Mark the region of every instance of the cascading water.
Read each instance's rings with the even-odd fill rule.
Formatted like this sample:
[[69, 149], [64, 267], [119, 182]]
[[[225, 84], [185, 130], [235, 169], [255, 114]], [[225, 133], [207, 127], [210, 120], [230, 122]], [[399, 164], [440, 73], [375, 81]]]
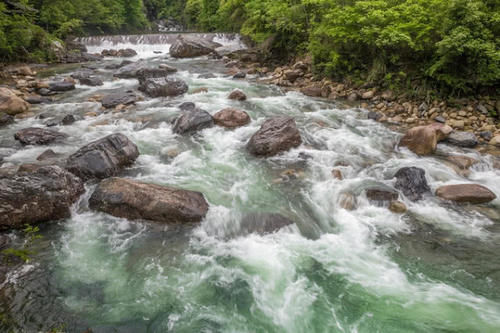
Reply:
[[[190, 91], [205, 86], [209, 92], [170, 99], [146, 99], [123, 113], [101, 113], [96, 117], [83, 117], [86, 113], [100, 110], [100, 103], [88, 102], [89, 96], [138, 87], [136, 80], [112, 79], [113, 72], [104, 66], [122, 59], [107, 59], [95, 69], [106, 84], [94, 88], [81, 86], [61, 96], [54, 104], [41, 105], [39, 111], [55, 119], [71, 113], [82, 118], [73, 124], [56, 128], [70, 136], [66, 142], [49, 146], [58, 153], [73, 153], [76, 148], [111, 133], [122, 132], [138, 145], [142, 155], [123, 175], [143, 181], [201, 191], [211, 206], [207, 215], [200, 225], [185, 226], [167, 225], [122, 219], [89, 210], [86, 203], [94, 187], [91, 183], [68, 220], [40, 226], [44, 237], [38, 244], [33, 262], [9, 274], [6, 293], [12, 320], [0, 325], [7, 330], [34, 332], [60, 327], [69, 332], [82, 332], [91, 327], [92, 332], [498, 332], [500, 328], [500, 198], [488, 205], [456, 206], [429, 196], [416, 203], [405, 201], [409, 211], [401, 216], [369, 203], [362, 193], [353, 212], [340, 208], [339, 199], [344, 192], [359, 193], [373, 182], [393, 186], [395, 171], [408, 165], [423, 168], [432, 191], [444, 184], [471, 182], [485, 185], [498, 195], [500, 191], [500, 171], [493, 168], [491, 156], [440, 144], [437, 156], [420, 158], [407, 150], [394, 148], [401, 134], [366, 118], [366, 111], [339, 103], [313, 98], [249, 80], [235, 80], [223, 74], [226, 68], [218, 61], [205, 58], [177, 60], [167, 56], [169, 37], [156, 43], [137, 37], [82, 38], [92, 53], [106, 48], [132, 47], [138, 51], [138, 57], [152, 64], [166, 63], [179, 69], [177, 76], [189, 83]], [[293, 115], [305, 143], [280, 156], [264, 159], [249, 156], [244, 145], [268, 116]], [[212, 114], [228, 106], [246, 110], [253, 120], [249, 125], [232, 130], [216, 127], [205, 129], [190, 137], [173, 134], [171, 121], [179, 112], [177, 105], [188, 100]], [[254, 234], [233, 238], [226, 236], [238, 229], [242, 215], [253, 212], [281, 213], [296, 223], [268, 236]], [[29, 118], [4, 128], [0, 134], [4, 165], [31, 162], [47, 147], [14, 148], [13, 132], [29, 126], [42, 126], [46, 119]], [[462, 154], [478, 159], [467, 179], [461, 177], [440, 156]], [[237, 87], [249, 96], [246, 102], [230, 101], [226, 95]], [[333, 179], [330, 171], [335, 167], [341, 170], [344, 180]], [[214, 73], [216, 78], [202, 79], [199, 74]], [[282, 175], [292, 168], [295, 177]], [[238, 37], [225, 43], [240, 43]]]

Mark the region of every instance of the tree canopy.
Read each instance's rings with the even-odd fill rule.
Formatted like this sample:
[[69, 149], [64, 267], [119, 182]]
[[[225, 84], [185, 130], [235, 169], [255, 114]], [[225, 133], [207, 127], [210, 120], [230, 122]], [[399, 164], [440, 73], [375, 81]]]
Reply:
[[43, 57], [43, 48], [51, 38], [64, 38], [69, 35], [113, 33], [129, 33], [146, 31], [151, 21], [168, 18], [176, 20], [190, 30], [242, 32], [258, 43], [272, 37], [272, 50], [283, 60], [307, 53], [312, 55], [316, 72], [324, 76], [361, 78], [365, 80], [386, 80], [392, 82], [403, 82], [408, 76], [421, 77], [437, 86], [456, 91], [472, 91], [482, 86], [494, 86], [500, 84], [500, 2], [496, 0], [104, 0], [8, 0], [0, 4], [0, 50], [4, 60], [18, 58], [28, 54]]

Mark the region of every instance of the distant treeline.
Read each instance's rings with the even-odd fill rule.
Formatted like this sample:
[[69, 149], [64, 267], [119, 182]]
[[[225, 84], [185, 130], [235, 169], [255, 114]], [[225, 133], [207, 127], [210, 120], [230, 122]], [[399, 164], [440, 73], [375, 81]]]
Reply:
[[152, 20], [172, 18], [190, 29], [204, 31], [238, 31], [258, 42], [270, 41], [274, 55], [283, 60], [299, 55], [311, 54], [316, 72], [329, 77], [350, 77], [354, 80], [373, 81], [385, 81], [389, 84], [403, 85], [410, 76], [451, 91], [471, 92], [481, 87], [493, 87], [500, 84], [500, 1], [496, 0], [128, 0], [10, 0], [0, 4], [0, 48], [3, 59], [19, 57], [19, 50], [43, 50], [44, 35], [49, 33], [51, 37], [63, 38], [70, 34], [89, 34], [145, 31]]

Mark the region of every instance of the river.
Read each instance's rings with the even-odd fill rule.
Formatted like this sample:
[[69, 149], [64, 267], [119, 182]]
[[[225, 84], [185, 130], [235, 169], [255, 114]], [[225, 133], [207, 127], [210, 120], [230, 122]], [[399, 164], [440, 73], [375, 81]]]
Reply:
[[[119, 41], [105, 38], [83, 39], [91, 53], [107, 48], [134, 47], [139, 57], [153, 64], [168, 64], [180, 70], [174, 75], [186, 81], [191, 91], [205, 86], [209, 92], [172, 98], [147, 98], [122, 113], [100, 113], [100, 103], [86, 101], [93, 95], [138, 88], [137, 79], [112, 79], [113, 71], [103, 67], [123, 60], [109, 57], [97, 64], [96, 73], [105, 82], [102, 87], [82, 86], [58, 96], [54, 103], [40, 105], [36, 111], [57, 119], [70, 113], [81, 117], [77, 123], [54, 128], [69, 135], [67, 141], [49, 146], [56, 152], [68, 154], [87, 143], [112, 133], [122, 132], [140, 147], [139, 160], [122, 174], [133, 179], [203, 192], [211, 208], [201, 224], [182, 226], [128, 220], [89, 210], [87, 200], [96, 185], [89, 182], [70, 219], [41, 225], [42, 239], [36, 242], [34, 259], [9, 274], [4, 290], [4, 310], [13, 318], [1, 322], [1, 330], [19, 332], [48, 332], [51, 328], [67, 332], [156, 332], [500, 332], [500, 198], [487, 205], [458, 206], [429, 195], [417, 203], [402, 198], [409, 211], [401, 215], [369, 203], [361, 190], [375, 183], [393, 186], [395, 171], [408, 165], [423, 168], [432, 191], [441, 185], [472, 182], [484, 185], [500, 194], [500, 170], [492, 168], [492, 157], [470, 150], [440, 144], [436, 156], [418, 157], [408, 150], [395, 147], [402, 134], [367, 117], [367, 112], [339, 101], [316, 99], [257, 82], [251, 75], [244, 80], [231, 79], [221, 61], [205, 58], [175, 59], [168, 56], [168, 40], [153, 41], [123, 36]], [[245, 151], [245, 144], [266, 118], [278, 115], [294, 116], [304, 142], [300, 147], [268, 159], [252, 157]], [[179, 113], [178, 104], [189, 101], [212, 114], [229, 106], [247, 111], [252, 120], [249, 125], [230, 130], [215, 126], [186, 137], [173, 133], [171, 122]], [[21, 128], [44, 125], [47, 120], [36, 117], [18, 121], [0, 131], [0, 150], [7, 165], [31, 162], [48, 147], [30, 146], [18, 149], [12, 135]], [[238, 229], [242, 216], [254, 212], [280, 213], [296, 223], [272, 234], [227, 237]], [[449, 154], [467, 155], [478, 160], [467, 179], [461, 176], [443, 160]], [[359, 193], [356, 210], [342, 209], [338, 201], [344, 192]], [[226, 95], [237, 87], [249, 96], [245, 102], [229, 100]], [[232, 48], [241, 46], [240, 41], [219, 36], [217, 40]], [[70, 74], [73, 68], [52, 72], [58, 79]], [[343, 172], [343, 181], [331, 177], [334, 166]], [[199, 74], [213, 73], [216, 78], [202, 79]], [[89, 111], [97, 111], [98, 117], [83, 117]]]

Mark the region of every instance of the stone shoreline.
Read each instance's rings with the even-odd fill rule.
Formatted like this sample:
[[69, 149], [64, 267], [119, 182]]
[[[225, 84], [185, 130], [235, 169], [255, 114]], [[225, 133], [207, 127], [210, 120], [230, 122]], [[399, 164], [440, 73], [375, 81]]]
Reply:
[[383, 90], [378, 87], [367, 84], [358, 88], [352, 84], [337, 82], [326, 79], [316, 80], [312, 72], [310, 59], [305, 59], [286, 66], [279, 66], [273, 69], [258, 62], [259, 57], [255, 51], [248, 52], [235, 52], [223, 58], [228, 68], [227, 73], [240, 77], [246, 74], [264, 76], [258, 81], [277, 85], [286, 89], [297, 90], [308, 96], [325, 98], [331, 100], [343, 100], [357, 104], [362, 108], [370, 111], [369, 117], [380, 122], [399, 126], [403, 131], [414, 126], [425, 125], [437, 122], [444, 123], [450, 126], [455, 130], [473, 133], [477, 138], [478, 142], [488, 144], [494, 147], [500, 147], [500, 118], [493, 118], [492, 113], [500, 114], [500, 99], [487, 96], [472, 98], [456, 99], [452, 102], [435, 99], [431, 101], [417, 100], [409, 98], [403, 94], [399, 95], [390, 90]]

